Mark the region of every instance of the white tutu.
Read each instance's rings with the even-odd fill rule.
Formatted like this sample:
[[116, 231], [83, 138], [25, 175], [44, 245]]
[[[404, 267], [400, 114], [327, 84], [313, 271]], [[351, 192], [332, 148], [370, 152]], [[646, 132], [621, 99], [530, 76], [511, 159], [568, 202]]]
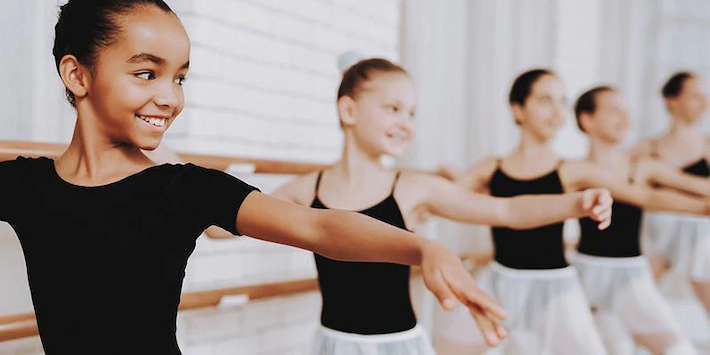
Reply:
[[364, 335], [342, 332], [334, 330], [321, 326], [317, 330], [313, 346], [312, 354], [317, 355], [436, 355], [425, 331], [418, 325], [410, 330], [396, 333], [376, 335]]
[[668, 305], [656, 287], [646, 258], [642, 256], [623, 258], [598, 257], [575, 253], [571, 257], [578, 272], [589, 303], [595, 309], [594, 317], [600, 333], [610, 353], [617, 354], [634, 354], [635, 348], [633, 336], [638, 335], [667, 337], [674, 344], [687, 343]]
[[[510, 335], [498, 347], [488, 350], [488, 354], [532, 354], [536, 355], [557, 354], [588, 354], [593, 355], [606, 354], [601, 338], [597, 332], [589, 307], [575, 270], [571, 267], [551, 270], [523, 270], [511, 269], [494, 262], [481, 272], [478, 283], [481, 289], [497, 300], [510, 316], [503, 324]], [[462, 350], [466, 344], [471, 348], [480, 347], [483, 338], [465, 307], [461, 306], [440, 316], [437, 320], [436, 340], [438, 349], [440, 344], [455, 344]]]
[[642, 225], [642, 243], [646, 252], [665, 256], [671, 264], [672, 270], [679, 274], [698, 281], [710, 281], [710, 218], [706, 217], [684, 215], [668, 213], [644, 213]]

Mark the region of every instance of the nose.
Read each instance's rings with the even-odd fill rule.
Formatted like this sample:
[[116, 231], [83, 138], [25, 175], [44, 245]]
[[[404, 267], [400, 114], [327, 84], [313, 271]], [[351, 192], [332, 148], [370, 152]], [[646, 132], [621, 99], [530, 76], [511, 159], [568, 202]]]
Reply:
[[414, 132], [414, 125], [409, 115], [405, 115], [404, 119], [400, 120], [399, 125], [398, 123], [398, 128], [402, 130], [407, 136], [411, 138]]
[[168, 108], [172, 109], [177, 107], [180, 102], [180, 96], [181, 94], [177, 91], [181, 89], [176, 87], [176, 85], [171, 82], [161, 85], [154, 98], [156, 105], [162, 108]]
[[566, 111], [567, 108], [565, 104], [560, 102], [560, 103], [555, 104], [554, 107], [553, 113], [554, 117], [557, 121], [563, 121], [565, 117]]

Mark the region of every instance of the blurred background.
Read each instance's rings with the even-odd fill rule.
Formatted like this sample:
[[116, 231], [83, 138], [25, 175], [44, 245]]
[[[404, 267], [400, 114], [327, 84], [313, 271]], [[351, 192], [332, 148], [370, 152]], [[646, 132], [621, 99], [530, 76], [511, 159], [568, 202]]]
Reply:
[[[324, 164], [333, 163], [340, 155], [342, 139], [335, 108], [335, 98], [341, 75], [336, 64], [338, 56], [349, 49], [401, 63], [414, 78], [419, 97], [416, 140], [396, 165], [435, 171], [442, 163], [464, 168], [486, 156], [507, 154], [513, 148], [518, 133], [507, 104], [507, 93], [514, 77], [528, 68], [551, 67], [565, 81], [569, 103], [584, 90], [600, 84], [617, 85], [628, 99], [633, 125], [628, 143], [663, 132], [670, 122], [660, 94], [661, 84], [676, 70], [690, 70], [707, 79], [710, 72], [710, 0], [167, 0], [184, 22], [192, 41], [191, 70], [185, 89], [187, 107], [168, 133], [164, 144], [181, 152]], [[74, 112], [66, 102], [51, 54], [58, 5], [65, 1], [45, 0], [1, 0], [0, 15], [0, 140], [67, 143], [74, 125]], [[220, 307], [181, 312], [178, 333], [185, 354], [304, 354], [319, 318], [320, 296], [312, 291], [245, 302], [241, 299]], [[311, 253], [248, 239], [216, 241], [201, 237], [185, 278], [185, 292], [287, 280], [312, 279], [316, 275]], [[3, 223], [0, 227], [0, 317], [33, 312], [20, 247], [11, 228]], [[440, 239], [460, 254], [490, 248], [488, 229], [432, 221], [421, 231], [429, 237]], [[582, 157], [586, 152], [585, 139], [577, 130], [570, 112], [567, 125], [554, 146], [566, 158]], [[435, 323], [437, 305], [415, 280], [413, 287], [421, 322], [431, 330]], [[33, 337], [0, 341], [0, 353], [42, 354], [38, 339]], [[243, 173], [239, 176], [269, 192], [290, 176]], [[567, 233], [574, 239], [576, 225], [570, 224]], [[695, 337], [706, 336], [700, 329]]]

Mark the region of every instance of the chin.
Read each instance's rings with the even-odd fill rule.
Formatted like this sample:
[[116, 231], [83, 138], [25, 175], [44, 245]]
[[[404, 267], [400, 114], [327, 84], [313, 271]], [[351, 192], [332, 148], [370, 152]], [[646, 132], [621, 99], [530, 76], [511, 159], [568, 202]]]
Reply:
[[162, 136], [161, 138], [144, 139], [134, 142], [134, 145], [141, 149], [142, 150], [151, 151], [157, 149], [160, 144], [162, 140]]
[[383, 154], [393, 156], [401, 156], [404, 152], [408, 146], [408, 144], [403, 144], [405, 145], [391, 145], [384, 147], [383, 152]]

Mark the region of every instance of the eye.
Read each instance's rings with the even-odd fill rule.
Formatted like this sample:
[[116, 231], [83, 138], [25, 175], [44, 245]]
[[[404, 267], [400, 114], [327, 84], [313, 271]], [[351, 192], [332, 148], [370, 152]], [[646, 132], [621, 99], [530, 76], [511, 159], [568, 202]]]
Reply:
[[179, 77], [175, 79], [175, 84], [183, 86], [182, 85], [184, 84], [187, 79], [185, 76], [179, 76]]
[[399, 107], [398, 107], [394, 105], [389, 105], [385, 108], [387, 108], [387, 110], [393, 113], [397, 113], [399, 111]]
[[154, 80], [155, 78], [155, 74], [152, 72], [143, 72], [135, 74], [136, 77], [146, 80]]

